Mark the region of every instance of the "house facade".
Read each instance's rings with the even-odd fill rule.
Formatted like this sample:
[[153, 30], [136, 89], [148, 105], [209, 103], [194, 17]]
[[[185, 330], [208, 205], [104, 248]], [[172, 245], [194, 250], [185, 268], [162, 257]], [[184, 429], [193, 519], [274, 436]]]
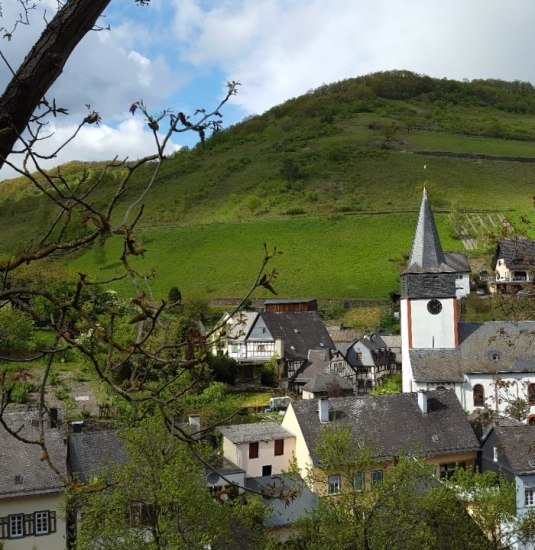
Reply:
[[245, 471], [245, 478], [253, 478], [277, 475], [288, 469], [292, 457], [295, 451], [295, 438], [293, 433], [274, 422], [262, 422], [262, 423], [230, 425], [218, 427], [222, 437], [223, 457]]
[[[491, 471], [503, 474], [509, 481], [515, 483], [516, 493], [516, 510], [519, 517], [535, 509], [535, 427], [527, 425], [517, 426], [498, 426], [492, 429], [482, 444], [481, 463], [482, 472]], [[523, 545], [519, 544], [516, 548], [533, 549], [533, 545]]]
[[[67, 530], [62, 509], [64, 502], [64, 484], [62, 480], [42, 458], [43, 451], [40, 446], [24, 443], [16, 439], [0, 426], [0, 542], [5, 550], [58, 550], [66, 547]], [[66, 476], [66, 447], [63, 436], [57, 424], [57, 419], [48, 419], [45, 428], [45, 439], [48, 452], [52, 462], [62, 476]], [[4, 413], [3, 418], [6, 423], [21, 436], [34, 441], [39, 439], [39, 425], [35, 413]]]
[[535, 322], [518, 322], [459, 323], [460, 309], [457, 297], [456, 273], [448, 263], [444, 255], [427, 195], [424, 191], [419, 217], [407, 270], [401, 275], [401, 295], [400, 310], [402, 345], [403, 392], [438, 389], [453, 389], [465, 410], [470, 412], [475, 409], [487, 407], [504, 414], [517, 399], [528, 401], [532, 406], [529, 414], [535, 413]]
[[399, 370], [395, 352], [389, 347], [380, 334], [367, 334], [362, 337], [358, 338], [345, 347], [338, 346], [338, 353], [332, 356], [329, 367], [329, 372], [338, 374], [349, 382], [357, 395], [363, 395], [369, 393], [383, 382], [384, 377], [394, 374]]
[[517, 239], [500, 241], [497, 246], [494, 258], [494, 277], [489, 280], [489, 289], [491, 293], [504, 294], [515, 294], [521, 291], [528, 293], [535, 293], [535, 240], [529, 239]]
[[450, 391], [395, 394], [359, 397], [348, 397], [294, 401], [289, 405], [281, 426], [295, 434], [295, 458], [301, 477], [310, 479], [309, 473], [323, 474], [324, 482], [315, 481], [322, 475], [315, 475], [310, 482], [312, 490], [320, 494], [336, 493], [344, 485], [356, 481], [344, 479], [343, 468], [324, 470], [316, 447], [321, 440], [323, 430], [344, 426], [350, 430], [351, 441], [357, 447], [361, 444], [369, 445], [373, 455], [368, 470], [361, 473], [360, 483], [363, 489], [370, 484], [381, 480], [385, 471], [395, 463], [396, 457], [403, 453], [416, 456], [433, 465], [437, 476], [449, 476], [456, 466], [470, 467], [476, 463], [479, 443], [454, 393]]

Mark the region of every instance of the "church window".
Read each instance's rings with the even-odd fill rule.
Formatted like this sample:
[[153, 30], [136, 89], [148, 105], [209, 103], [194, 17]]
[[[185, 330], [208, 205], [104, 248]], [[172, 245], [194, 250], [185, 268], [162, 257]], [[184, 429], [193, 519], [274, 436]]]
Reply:
[[530, 383], [528, 387], [528, 401], [530, 405], [535, 405], [535, 383]]
[[480, 384], [476, 384], [473, 389], [473, 397], [474, 407], [483, 407], [485, 403], [484, 393], [484, 389], [483, 385]]

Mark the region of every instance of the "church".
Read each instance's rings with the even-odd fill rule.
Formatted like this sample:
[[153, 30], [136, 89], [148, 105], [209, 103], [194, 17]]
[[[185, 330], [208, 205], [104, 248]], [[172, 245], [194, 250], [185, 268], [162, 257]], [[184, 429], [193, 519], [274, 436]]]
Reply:
[[467, 323], [460, 322], [459, 289], [467, 287], [465, 278], [467, 261], [463, 254], [444, 254], [426, 189], [424, 189], [418, 220], [407, 268], [401, 275], [401, 292], [400, 313], [401, 323], [403, 392], [412, 392], [424, 390], [453, 389], [464, 409], [469, 412], [479, 408], [487, 408], [504, 413], [511, 412], [511, 406], [530, 405], [527, 417], [529, 423], [535, 423], [535, 321]]

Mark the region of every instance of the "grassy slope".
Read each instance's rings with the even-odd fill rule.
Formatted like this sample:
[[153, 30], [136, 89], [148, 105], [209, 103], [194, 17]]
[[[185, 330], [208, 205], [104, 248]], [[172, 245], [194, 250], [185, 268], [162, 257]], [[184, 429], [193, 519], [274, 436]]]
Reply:
[[[440, 151], [535, 158], [535, 89], [521, 83], [478, 82], [468, 83], [434, 80], [409, 73], [387, 73], [339, 82], [295, 99], [233, 127], [191, 151], [181, 151], [163, 165], [155, 187], [147, 197], [145, 213], [141, 223], [148, 251], [142, 269], [156, 268], [158, 275], [154, 285], [160, 295], [176, 284], [185, 294], [200, 296], [237, 296], [244, 292], [262, 258], [262, 243], [274, 244], [285, 253], [273, 262], [281, 274], [277, 286], [282, 296], [308, 295], [324, 297], [382, 298], [397, 285], [397, 265], [389, 259], [399, 259], [408, 252], [423, 183], [429, 184], [433, 208], [457, 211], [496, 210], [518, 219], [522, 212], [532, 216], [535, 164], [529, 163], [420, 155], [418, 151]], [[35, 229], [53, 217], [43, 199], [32, 194], [23, 182], [0, 187], [0, 252], [11, 250], [40, 232]], [[74, 261], [76, 267], [108, 276], [113, 274], [114, 246], [105, 251], [90, 252]], [[139, 174], [125, 198], [125, 203], [137, 196], [149, 176], [146, 171]], [[448, 242], [448, 219], [440, 219], [445, 248], [459, 249], [460, 242]], [[81, 167], [75, 162], [62, 171], [75, 181]], [[96, 200], [104, 199], [112, 182], [107, 180]], [[377, 217], [367, 213], [386, 211], [393, 214]], [[394, 125], [396, 129], [388, 139], [386, 130]]]
[[[154, 268], [157, 274], [153, 286], [157, 295], [165, 297], [169, 288], [176, 284], [186, 296], [211, 297], [238, 297], [249, 286], [263, 258], [263, 242], [276, 246], [284, 254], [276, 256], [270, 265], [280, 273], [275, 285], [281, 296], [305, 296], [385, 299], [388, 291], [398, 289], [398, 267], [403, 254], [409, 250], [417, 215], [406, 213], [393, 215], [342, 216], [327, 218], [306, 218], [271, 221], [258, 221], [239, 224], [217, 224], [195, 227], [149, 229], [142, 232], [147, 250], [146, 257], [137, 264], [140, 271], [147, 272]], [[111, 260], [119, 251], [112, 246], [107, 249], [105, 255], [90, 253], [74, 260], [74, 268], [108, 279], [114, 272], [115, 266]], [[449, 236], [446, 226], [446, 216], [440, 214], [437, 218], [445, 249], [460, 250], [460, 243]]]

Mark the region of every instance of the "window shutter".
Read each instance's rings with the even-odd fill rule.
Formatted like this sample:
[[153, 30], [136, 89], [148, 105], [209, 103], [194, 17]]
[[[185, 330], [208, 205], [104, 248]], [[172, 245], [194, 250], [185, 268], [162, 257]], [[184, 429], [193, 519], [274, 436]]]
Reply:
[[49, 514], [49, 523], [50, 521], [49, 529], [50, 533], [56, 532], [56, 513], [55, 511], [51, 511]]

